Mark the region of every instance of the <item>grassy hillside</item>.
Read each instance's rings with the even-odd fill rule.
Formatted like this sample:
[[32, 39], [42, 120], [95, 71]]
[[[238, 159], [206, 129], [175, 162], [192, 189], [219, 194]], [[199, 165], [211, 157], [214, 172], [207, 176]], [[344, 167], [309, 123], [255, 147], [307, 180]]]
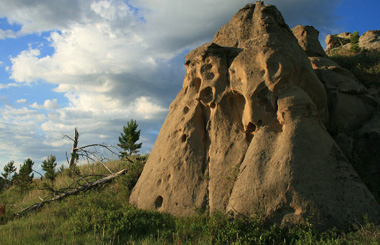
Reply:
[[[1, 218], [0, 232], [1, 244], [127, 244], [168, 244], [172, 243], [183, 244], [224, 244], [228, 243], [243, 244], [310, 244], [314, 243], [337, 244], [373, 244], [380, 243], [380, 228], [370, 224], [351, 226], [347, 232], [343, 233], [333, 230], [322, 233], [315, 231], [310, 225], [288, 228], [280, 228], [276, 226], [267, 227], [263, 225], [259, 217], [232, 219], [221, 213], [216, 213], [211, 216], [206, 212], [200, 212], [197, 216], [185, 218], [176, 218], [170, 215], [152, 211], [143, 211], [130, 206], [127, 201], [129, 194], [142, 170], [143, 164], [139, 162], [132, 163], [114, 161], [106, 164], [114, 171], [124, 168], [129, 169], [128, 173], [118, 178], [111, 183], [45, 206], [40, 210], [20, 218], [15, 217], [15, 213], [35, 202], [40, 202], [39, 197], [46, 198], [52, 194], [45, 190], [38, 190], [37, 185], [41, 185], [41, 180], [36, 180], [35, 186], [27, 192], [21, 193], [14, 187], [0, 194], [0, 203], [7, 203], [7, 216]], [[100, 164], [82, 166], [80, 170], [82, 174], [102, 175], [107, 173]], [[64, 171], [59, 175], [55, 185], [56, 189], [66, 186], [72, 182], [75, 177], [70, 177], [69, 171]], [[90, 178], [101, 178], [99, 176]]]

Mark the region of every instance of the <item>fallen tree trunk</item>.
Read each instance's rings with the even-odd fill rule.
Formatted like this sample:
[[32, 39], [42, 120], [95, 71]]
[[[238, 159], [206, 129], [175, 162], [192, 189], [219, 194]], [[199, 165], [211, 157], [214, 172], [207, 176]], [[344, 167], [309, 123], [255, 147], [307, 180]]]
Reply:
[[49, 200], [43, 201], [41, 203], [37, 203], [22, 210], [16, 216], [20, 217], [31, 211], [39, 209], [43, 207], [44, 205], [54, 201], [61, 200], [71, 195], [77, 194], [80, 192], [88, 190], [96, 186], [98, 186], [104, 184], [121, 175], [126, 173], [128, 169], [124, 169], [120, 171], [98, 180], [89, 183], [73, 189], [67, 192], [61, 194]]

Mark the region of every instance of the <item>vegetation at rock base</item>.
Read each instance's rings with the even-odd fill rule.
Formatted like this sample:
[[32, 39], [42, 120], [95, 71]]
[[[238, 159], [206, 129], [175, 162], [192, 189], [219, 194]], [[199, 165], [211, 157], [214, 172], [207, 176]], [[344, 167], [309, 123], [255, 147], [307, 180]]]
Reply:
[[[269, 226], [264, 225], [260, 217], [241, 218], [233, 219], [227, 214], [217, 212], [210, 216], [205, 212], [200, 212], [192, 217], [178, 218], [160, 212], [139, 210], [128, 204], [128, 197], [143, 168], [144, 164], [138, 160], [133, 163], [123, 161], [113, 161], [105, 163], [113, 172], [127, 167], [128, 172], [111, 183], [93, 190], [47, 205], [40, 210], [20, 218], [15, 218], [17, 212], [35, 202], [39, 201], [38, 196], [43, 197], [51, 193], [33, 187], [26, 193], [19, 193], [16, 187], [11, 187], [0, 194], [0, 203], [7, 204], [7, 212], [5, 217], [0, 217], [1, 224], [0, 229], [1, 244], [174, 244], [316, 244], [380, 244], [380, 227], [370, 224], [354, 225], [345, 233], [334, 230], [319, 232], [309, 225], [285, 228], [281, 228], [275, 225]], [[105, 170], [100, 163], [79, 166], [81, 173], [97, 175], [106, 174]], [[65, 169], [55, 178], [55, 188], [62, 187], [70, 183], [73, 178], [68, 175], [69, 169]], [[35, 178], [36, 186], [40, 185], [40, 180]]]

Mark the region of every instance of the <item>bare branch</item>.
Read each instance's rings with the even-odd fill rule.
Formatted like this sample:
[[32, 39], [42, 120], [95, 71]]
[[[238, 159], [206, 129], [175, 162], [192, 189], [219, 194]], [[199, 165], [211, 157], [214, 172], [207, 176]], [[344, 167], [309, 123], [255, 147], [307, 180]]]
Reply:
[[114, 173], [101, 161], [101, 164], [112, 174]]
[[68, 156], [66, 151], [65, 153], [67, 162], [69, 165], [69, 161]]
[[74, 141], [72, 138], [67, 135], [64, 135], [62, 139], [67, 138], [71, 140], [72, 141]]
[[85, 191], [99, 185], [102, 185], [121, 175], [126, 173], [128, 169], [124, 169], [116, 173], [110, 175], [106, 177], [92, 182], [71, 190], [55, 197], [49, 200], [43, 201], [40, 203], [36, 203], [20, 211], [16, 216], [20, 217], [24, 215], [29, 212], [42, 208], [44, 205], [54, 201], [61, 200], [71, 195], [76, 194], [80, 192]]

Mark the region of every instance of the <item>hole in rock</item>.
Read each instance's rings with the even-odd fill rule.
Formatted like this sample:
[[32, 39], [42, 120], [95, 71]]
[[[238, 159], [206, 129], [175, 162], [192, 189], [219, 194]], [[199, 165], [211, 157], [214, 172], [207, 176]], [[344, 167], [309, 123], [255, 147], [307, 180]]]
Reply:
[[190, 65], [191, 61], [189, 60], [188, 59], [185, 63], [185, 65], [186, 67]]
[[162, 196], [158, 196], [156, 199], [154, 205], [155, 203], [155, 208], [160, 208], [162, 206], [163, 202], [163, 197]]
[[181, 141], [184, 142], [186, 142], [187, 136], [188, 135], [184, 134], [181, 136]]
[[250, 121], [246, 128], [246, 133], [251, 133], [255, 131], [256, 129], [256, 125], [251, 122]]
[[249, 142], [251, 142], [254, 136], [253, 134], [249, 133], [245, 133], [246, 140]]
[[200, 93], [200, 100], [207, 104], [208, 103], [212, 101], [213, 99], [213, 92], [211, 87], [207, 87], [203, 89]]
[[268, 99], [270, 92], [266, 86], [265, 83], [261, 83], [254, 92], [254, 97], [255, 97], [261, 102], [267, 100], [268, 100]]
[[204, 71], [208, 71], [212, 69], [212, 65], [210, 64], [206, 64], [208, 65], [203, 65], [201, 68], [201, 73], [206, 72]]
[[212, 80], [215, 76], [214, 73], [208, 72], [205, 74], [205, 78], [208, 80]]
[[186, 114], [188, 113], [189, 109], [189, 107], [185, 106], [183, 110], [183, 113]]
[[210, 105], [211, 108], [215, 108], [216, 104], [215, 102], [212, 102]]
[[201, 83], [201, 79], [197, 78], [195, 78], [192, 82], [191, 80], [190, 87], [194, 88], [196, 92], [198, 92], [200, 88]]

